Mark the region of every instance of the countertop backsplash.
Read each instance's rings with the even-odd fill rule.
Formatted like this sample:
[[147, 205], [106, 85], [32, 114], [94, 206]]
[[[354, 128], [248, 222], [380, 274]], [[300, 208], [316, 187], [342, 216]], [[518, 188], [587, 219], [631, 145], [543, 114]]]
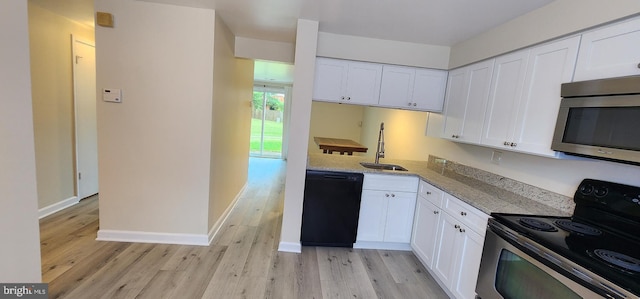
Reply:
[[429, 155], [427, 163], [427, 168], [446, 177], [452, 178], [458, 181], [465, 182], [469, 185], [474, 186], [481, 186], [484, 184], [477, 184], [473, 181], [478, 181], [519, 195], [562, 211], [571, 214], [575, 208], [575, 204], [572, 198], [540, 188], [515, 180], [489, 172], [435, 156]]

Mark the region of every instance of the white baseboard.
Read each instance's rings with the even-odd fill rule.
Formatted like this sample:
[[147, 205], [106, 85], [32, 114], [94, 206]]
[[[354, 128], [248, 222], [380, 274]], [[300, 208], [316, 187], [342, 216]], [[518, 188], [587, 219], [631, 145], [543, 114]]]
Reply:
[[79, 201], [78, 196], [74, 196], [67, 199], [61, 201], [40, 209], [38, 210], [39, 219], [41, 219], [52, 214], [74, 205], [78, 203]]
[[284, 252], [301, 253], [301, 243], [299, 242], [280, 242], [279, 244], [278, 251]]
[[131, 231], [107, 230], [100, 229], [97, 233], [96, 241], [113, 241], [122, 242], [145, 243], [172, 244], [187, 245], [193, 245], [208, 246], [209, 244], [207, 235], [203, 234], [188, 234], [166, 233]]
[[392, 250], [413, 251], [409, 243], [403, 243], [381, 242], [359, 241], [353, 244], [353, 248], [362, 249], [373, 249], [388, 250]]
[[247, 183], [245, 183], [245, 184], [238, 193], [232, 202], [227, 208], [221, 216], [211, 228], [209, 231], [208, 236], [208, 244], [211, 244], [215, 236], [219, 231], [231, 212], [235, 207], [239, 199], [242, 195], [247, 187]]

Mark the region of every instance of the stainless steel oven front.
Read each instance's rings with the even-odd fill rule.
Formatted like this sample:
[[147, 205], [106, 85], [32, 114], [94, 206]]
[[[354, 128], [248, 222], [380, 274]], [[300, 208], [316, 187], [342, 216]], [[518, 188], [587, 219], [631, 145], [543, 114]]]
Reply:
[[[608, 290], [611, 283], [572, 262], [500, 224], [491, 222], [486, 234], [485, 241], [476, 289], [477, 297], [481, 299], [510, 298], [526, 299], [541, 298], [583, 298], [587, 299], [596, 298], [638, 298], [630, 294], [623, 294], [616, 290]], [[516, 243], [518, 248], [506, 240], [507, 238]]]

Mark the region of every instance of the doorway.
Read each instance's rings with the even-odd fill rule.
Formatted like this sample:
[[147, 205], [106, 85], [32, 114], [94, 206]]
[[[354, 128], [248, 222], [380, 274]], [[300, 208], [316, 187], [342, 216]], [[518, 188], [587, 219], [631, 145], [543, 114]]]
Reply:
[[76, 163], [76, 188], [77, 196], [80, 200], [98, 193], [98, 166], [97, 143], [96, 96], [96, 78], [95, 55], [95, 45], [72, 37], [73, 41], [73, 77], [75, 112]]
[[287, 93], [284, 86], [255, 85], [253, 90], [252, 111], [250, 145], [250, 156], [257, 157], [282, 158], [285, 115], [286, 104], [287, 100]]

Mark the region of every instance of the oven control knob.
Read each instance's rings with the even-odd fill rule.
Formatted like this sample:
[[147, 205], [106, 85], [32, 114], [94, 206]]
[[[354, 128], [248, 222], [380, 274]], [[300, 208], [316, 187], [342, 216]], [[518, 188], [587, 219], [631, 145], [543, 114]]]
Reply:
[[608, 188], [604, 187], [598, 187], [600, 188], [595, 188], [594, 193], [596, 197], [603, 197], [607, 195], [608, 193]]
[[589, 184], [584, 184], [586, 185], [581, 185], [579, 191], [584, 195], [588, 195], [593, 192], [594, 188], [593, 185]]

